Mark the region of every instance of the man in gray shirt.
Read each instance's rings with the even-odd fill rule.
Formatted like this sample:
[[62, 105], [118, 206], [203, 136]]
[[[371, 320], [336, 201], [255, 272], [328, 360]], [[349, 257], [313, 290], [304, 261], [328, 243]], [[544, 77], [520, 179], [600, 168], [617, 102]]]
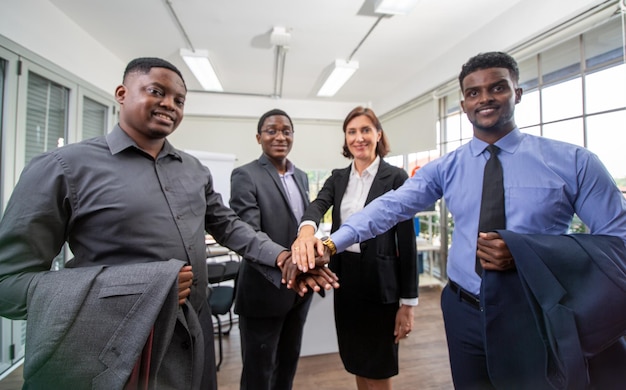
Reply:
[[203, 328], [205, 347], [203, 390], [216, 388], [216, 379], [211, 312], [206, 300], [207, 278], [205, 247], [205, 230], [221, 244], [243, 255], [249, 260], [270, 266], [283, 262], [289, 255], [285, 248], [271, 241], [264, 233], [256, 232], [223, 203], [220, 195], [214, 191], [211, 173], [197, 159], [173, 147], [165, 138], [180, 125], [187, 90], [181, 73], [169, 62], [155, 58], [138, 58], [129, 63], [124, 74], [123, 83], [115, 89], [115, 97], [120, 105], [119, 122], [108, 135], [65, 146], [34, 158], [24, 170], [8, 204], [0, 226], [0, 315], [14, 319], [25, 319], [27, 315], [27, 294], [29, 286], [45, 276], [55, 257], [67, 241], [75, 257], [71, 262], [73, 267], [125, 264], [164, 261], [173, 258], [187, 262], [179, 274], [179, 301], [189, 300]]

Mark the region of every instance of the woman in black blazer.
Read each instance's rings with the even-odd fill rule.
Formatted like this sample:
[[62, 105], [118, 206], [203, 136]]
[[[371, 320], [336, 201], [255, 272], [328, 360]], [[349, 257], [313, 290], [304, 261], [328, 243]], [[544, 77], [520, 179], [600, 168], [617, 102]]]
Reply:
[[[391, 377], [398, 374], [398, 342], [408, 335], [413, 325], [413, 306], [417, 304], [418, 286], [417, 263], [414, 225], [412, 219], [397, 225], [382, 235], [353, 246], [331, 258], [330, 266], [339, 278], [340, 288], [335, 290], [334, 312], [340, 355], [347, 371], [356, 375], [357, 389], [391, 389]], [[390, 165], [382, 159], [390, 150], [380, 122], [370, 108], [357, 107], [348, 114], [343, 125], [345, 136], [342, 155], [354, 160], [347, 168], [334, 170], [315, 199], [306, 210], [303, 216], [298, 237], [291, 248], [300, 246], [314, 235], [319, 222], [328, 209], [333, 206], [332, 217], [332, 231], [337, 230], [342, 222], [377, 197], [402, 185], [408, 176], [404, 170]]]

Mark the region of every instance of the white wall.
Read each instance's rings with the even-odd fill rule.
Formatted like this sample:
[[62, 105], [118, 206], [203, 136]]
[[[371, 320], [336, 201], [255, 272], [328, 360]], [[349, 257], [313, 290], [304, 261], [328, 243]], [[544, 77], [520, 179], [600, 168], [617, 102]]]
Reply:
[[[112, 95], [115, 88], [120, 82], [126, 64], [88, 35], [70, 19], [62, 13], [47, 0], [0, 0], [0, 34], [40, 56]], [[111, 28], [114, 28], [113, 22]]]
[[[256, 140], [258, 118], [216, 118], [192, 116], [186, 116], [177, 130], [168, 139], [180, 149], [187, 149], [202, 150], [215, 153], [230, 153], [236, 156], [235, 166], [239, 166], [258, 158], [262, 152], [261, 147]], [[343, 140], [342, 121], [323, 121], [299, 120], [292, 117], [295, 131], [293, 147], [289, 157], [295, 165], [304, 170], [323, 169], [332, 169], [349, 165], [349, 160], [341, 155]], [[264, 113], [260, 112], [259, 117]]]

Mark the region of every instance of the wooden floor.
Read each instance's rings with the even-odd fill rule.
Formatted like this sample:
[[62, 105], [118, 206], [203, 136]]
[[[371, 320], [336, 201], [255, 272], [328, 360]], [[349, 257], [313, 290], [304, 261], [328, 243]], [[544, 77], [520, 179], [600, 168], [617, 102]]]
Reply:
[[[400, 374], [393, 378], [393, 389], [416, 389], [425, 390], [453, 388], [449, 365], [447, 348], [440, 305], [441, 286], [420, 287], [419, 305], [415, 310], [415, 326], [408, 339], [401, 341], [400, 348]], [[294, 385], [294, 390], [343, 390], [356, 388], [354, 376], [346, 372], [338, 354], [337, 353], [304, 357], [300, 359]], [[220, 390], [239, 390], [239, 378], [241, 371], [241, 361], [239, 349], [239, 335], [236, 327], [224, 342], [224, 360], [218, 375], [218, 386]]]
[[[402, 341], [400, 347], [400, 374], [393, 379], [394, 389], [418, 389], [422, 390], [439, 389], [453, 389], [452, 385], [440, 303], [441, 288], [437, 286], [420, 288], [420, 304], [415, 310], [415, 326], [409, 338]], [[335, 390], [356, 389], [354, 377], [345, 371], [337, 353], [304, 357], [300, 360], [294, 384], [294, 390]], [[230, 335], [224, 338], [224, 360], [218, 375], [218, 386], [220, 390], [239, 390], [239, 379], [241, 371], [239, 332], [235, 324]], [[0, 382], [0, 390], [19, 390], [24, 382], [20, 379], [23, 371], [19, 368]]]

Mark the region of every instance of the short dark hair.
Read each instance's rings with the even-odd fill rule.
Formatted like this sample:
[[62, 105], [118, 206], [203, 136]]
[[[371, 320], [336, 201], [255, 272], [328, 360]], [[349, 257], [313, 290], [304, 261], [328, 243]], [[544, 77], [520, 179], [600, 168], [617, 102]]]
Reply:
[[185, 84], [184, 78], [178, 68], [169, 62], [160, 58], [152, 57], [139, 57], [141, 58], [136, 58], [130, 61], [127, 65], [123, 75], [123, 81], [125, 81], [128, 75], [134, 73], [145, 74], [149, 73], [151, 69], [156, 67], [169, 69], [177, 74]]
[[287, 117], [291, 125], [293, 131], [294, 126], [292, 121], [288, 114], [282, 110], [278, 109], [272, 109], [261, 116], [258, 122], [257, 129], [257, 133], [261, 135], [261, 129], [266, 119], [272, 116], [283, 116]]
[[512, 79], [517, 84], [519, 80], [519, 70], [518, 65], [514, 58], [506, 53], [502, 52], [488, 52], [484, 53], [481, 53], [469, 59], [462, 67], [459, 77], [460, 88], [463, 89], [463, 81], [466, 76], [478, 70], [493, 68], [504, 68], [508, 69]]
[[[381, 137], [376, 147], [376, 154], [382, 158], [386, 156], [389, 153], [390, 149], [385, 133], [379, 120], [373, 111], [369, 108], [358, 106], [351, 111], [344, 120], [343, 127], [344, 134], [350, 121], [359, 116], [363, 115], [368, 117], [376, 128], [381, 134]], [[344, 156], [351, 159], [354, 157], [350, 151], [344, 136], [343, 155]]]

